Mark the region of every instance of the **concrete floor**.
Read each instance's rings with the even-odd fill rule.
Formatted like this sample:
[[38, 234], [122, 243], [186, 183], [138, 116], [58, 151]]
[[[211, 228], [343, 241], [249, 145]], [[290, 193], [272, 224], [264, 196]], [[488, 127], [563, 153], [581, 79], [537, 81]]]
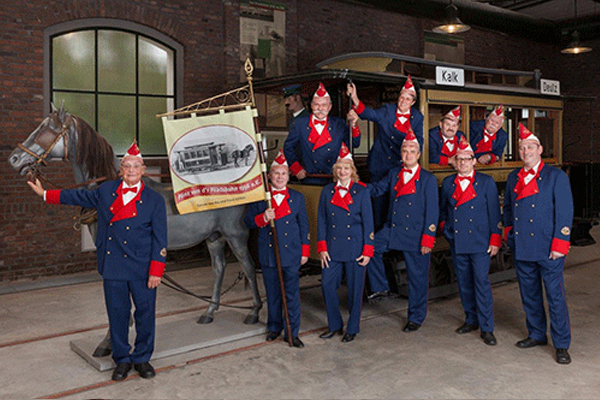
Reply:
[[[261, 335], [153, 361], [158, 374], [153, 380], [143, 380], [134, 373], [127, 380], [117, 383], [110, 380], [111, 371], [99, 372], [68, 348], [70, 341], [104, 333], [107, 323], [102, 297], [101, 283], [88, 274], [70, 277], [73, 282], [87, 282], [55, 287], [56, 279], [0, 286], [0, 343], [0, 399], [40, 397], [78, 399], [101, 398], [261, 398], [331, 398], [484, 399], [600, 399], [600, 321], [598, 317], [600, 309], [600, 245], [574, 247], [567, 260], [565, 275], [573, 338], [571, 349], [573, 363], [565, 367], [556, 363], [552, 346], [518, 350], [514, 343], [527, 336], [517, 282], [498, 284], [493, 287], [497, 346], [485, 346], [476, 332], [459, 336], [453, 332], [464, 320], [457, 296], [430, 302], [424, 326], [418, 332], [407, 334], [400, 331], [405, 322], [406, 299], [396, 298], [364, 307], [360, 333], [353, 342], [344, 344], [337, 338], [326, 341], [317, 336], [327, 325], [317, 277], [306, 277], [301, 279], [303, 317], [300, 336], [306, 345], [304, 349], [290, 348], [280, 340], [266, 343]], [[161, 286], [158, 297], [158, 324], [185, 319], [195, 320], [206, 306], [196, 300]], [[195, 292], [210, 294], [213, 278], [209, 267], [174, 272], [172, 276]], [[242, 285], [237, 285], [223, 300], [232, 302], [250, 297]], [[240, 267], [231, 264], [224, 282], [232, 282]], [[594, 227], [592, 234], [600, 244], [600, 227]], [[261, 322], [267, 318], [263, 308]], [[197, 325], [199, 336], [204, 326]], [[218, 313], [214, 323], [219, 324]]]

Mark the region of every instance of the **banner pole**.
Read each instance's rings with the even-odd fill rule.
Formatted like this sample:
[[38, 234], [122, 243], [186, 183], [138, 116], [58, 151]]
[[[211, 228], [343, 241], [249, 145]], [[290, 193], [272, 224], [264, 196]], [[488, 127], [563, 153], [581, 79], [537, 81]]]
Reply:
[[[293, 341], [285, 288], [281, 262], [280, 251], [277, 232], [274, 218], [270, 223], [273, 234], [273, 245], [281, 292], [282, 300], [282, 306], [284, 314], [286, 335], [289, 346], [293, 346]], [[262, 137], [257, 117], [254, 115], [254, 125], [257, 138], [258, 151], [261, 167], [263, 182], [265, 189], [265, 199], [268, 209], [272, 209], [271, 204], [271, 199], [270, 188], [262, 143]], [[246, 75], [249, 85], [250, 96], [252, 107], [256, 110], [252, 79], [253, 66], [248, 58], [245, 63], [245, 69]]]

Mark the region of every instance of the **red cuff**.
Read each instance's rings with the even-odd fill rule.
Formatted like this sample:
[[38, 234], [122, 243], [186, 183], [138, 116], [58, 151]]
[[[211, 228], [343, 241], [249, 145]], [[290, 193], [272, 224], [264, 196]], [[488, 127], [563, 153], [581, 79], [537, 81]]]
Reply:
[[60, 194], [61, 190], [47, 190], [46, 193], [46, 203], [49, 204], [60, 204]]
[[554, 251], [567, 255], [569, 251], [570, 246], [570, 242], [568, 241], [556, 238], [553, 238], [551, 245], [551, 251]]
[[490, 238], [490, 240], [489, 245], [492, 246], [501, 247], [502, 245], [502, 239], [500, 235], [498, 234], [493, 233]]
[[325, 240], [322, 240], [317, 242], [317, 253], [321, 253], [322, 252], [327, 251], [327, 244]]
[[374, 253], [374, 249], [373, 245], [365, 245], [363, 246], [362, 255], [365, 256], [370, 257], [372, 258]]
[[448, 165], [448, 157], [443, 155], [440, 155], [439, 165], [446, 166]]
[[166, 263], [153, 260], [151, 260], [149, 272], [149, 275], [158, 277], [162, 277], [165, 268], [165, 264]]
[[303, 168], [300, 163], [296, 161], [290, 167], [290, 172], [294, 175], [298, 175], [299, 172], [303, 170]]
[[357, 124], [356, 126], [352, 127], [352, 137], [358, 137], [362, 134], [361, 133], [360, 129], [358, 125]]
[[362, 102], [363, 101], [359, 101], [359, 105], [357, 106], [353, 106], [354, 110], [355, 108], [356, 113], [360, 115], [365, 109], [366, 108]]
[[302, 256], [305, 257], [310, 257], [310, 245], [306, 244], [302, 244]]
[[498, 159], [496, 155], [494, 154], [490, 154], [491, 158], [490, 164], [493, 163], [495, 163], [497, 160]]
[[421, 242], [421, 246], [423, 247], [427, 247], [431, 249], [433, 249], [435, 241], [435, 238], [436, 237], [423, 234], [422, 237]]
[[503, 238], [505, 242], [507, 242], [507, 238], [508, 234], [512, 228], [512, 226], [508, 226], [504, 228]]
[[255, 224], [260, 228], [265, 227], [268, 223], [269, 222], [265, 222], [264, 213], [259, 213], [254, 219]]

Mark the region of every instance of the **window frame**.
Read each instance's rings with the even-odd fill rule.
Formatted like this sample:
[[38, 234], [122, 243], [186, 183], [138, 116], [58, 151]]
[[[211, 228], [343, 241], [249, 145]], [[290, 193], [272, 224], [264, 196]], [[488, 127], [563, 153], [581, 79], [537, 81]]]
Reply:
[[[44, 50], [43, 91], [44, 95], [43, 110], [44, 116], [51, 112], [52, 74], [52, 41], [54, 37], [77, 31], [88, 30], [114, 30], [133, 34], [142, 36], [169, 48], [173, 51], [174, 59], [174, 93], [172, 97], [174, 101], [174, 109], [180, 107], [183, 102], [183, 71], [184, 49], [182, 45], [164, 34], [152, 28], [134, 22], [116, 19], [94, 18], [89, 18], [70, 21], [54, 25], [44, 29]], [[136, 119], [136, 138], [139, 138], [139, 123]], [[98, 104], [96, 104], [96, 124], [98, 124]], [[134, 97], [139, 98], [140, 94], [137, 87]], [[167, 154], [155, 154], [156, 157], [165, 157]], [[97, 97], [99, 92], [95, 88], [94, 93]], [[156, 97], [151, 95], [143, 95], [143, 97]], [[136, 72], [138, 67], [136, 62]]]

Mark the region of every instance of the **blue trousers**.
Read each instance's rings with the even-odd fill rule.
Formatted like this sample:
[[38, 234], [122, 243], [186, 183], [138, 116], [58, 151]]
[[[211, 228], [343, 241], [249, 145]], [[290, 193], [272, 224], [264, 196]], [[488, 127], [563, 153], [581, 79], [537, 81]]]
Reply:
[[[103, 283], [106, 307], [109, 320], [109, 328], [111, 337], [112, 353], [113, 360], [116, 364], [130, 362], [136, 364], [149, 361], [154, 350], [155, 326], [156, 289], [148, 289], [146, 280], [125, 281], [104, 279]], [[128, 339], [131, 308], [131, 298], [135, 306], [134, 318], [136, 329], [136, 336], [134, 348], [132, 353]]]
[[389, 291], [389, 284], [386, 276], [385, 267], [383, 261], [383, 253], [388, 252], [389, 234], [388, 236], [389, 229], [378, 230], [375, 235], [374, 246], [374, 255], [367, 266], [367, 275], [371, 292]]
[[463, 254], [456, 254], [451, 245], [451, 252], [461, 300], [465, 313], [465, 322], [474, 325], [479, 325], [481, 332], [494, 332], [493, 301], [491, 287], [489, 280], [489, 272], [491, 260], [489, 253]]
[[[408, 321], [413, 323], [422, 324], [426, 316], [428, 295], [430, 254], [422, 255], [420, 251], [416, 252], [403, 250], [403, 257], [405, 261], [408, 281]], [[391, 249], [389, 247], [389, 229], [382, 229], [375, 234], [374, 249], [374, 255], [367, 267], [368, 275], [371, 282], [375, 281], [381, 284], [385, 281], [386, 289], [388, 284], [385, 275], [385, 268], [383, 262], [383, 254]]]
[[356, 261], [350, 261], [342, 262], [331, 260], [329, 263], [329, 268], [322, 269], [321, 283], [322, 287], [322, 292], [326, 307], [328, 322], [328, 327], [330, 332], [336, 331], [343, 328], [343, 322], [339, 307], [339, 298], [337, 291], [341, 284], [343, 272], [346, 274], [348, 294], [348, 302], [349, 316], [346, 331], [349, 334], [355, 334], [359, 332], [359, 327], [362, 302], [362, 296], [364, 287], [365, 267], [360, 266]]
[[568, 349], [571, 341], [570, 322], [566, 301], [563, 273], [565, 257], [556, 260], [547, 259], [534, 262], [515, 260], [515, 264], [521, 297], [526, 316], [526, 321], [529, 337], [539, 341], [546, 341], [547, 322], [543, 298], [542, 281], [546, 292], [550, 317], [550, 330], [554, 348]]
[[[267, 295], [268, 312], [267, 327], [268, 331], [278, 333], [285, 329], [285, 323], [283, 311], [281, 290], [277, 268], [261, 265], [264, 283]], [[300, 322], [300, 315], [301, 311], [300, 306], [299, 279], [299, 266], [291, 267], [282, 267], [285, 292], [292, 334], [292, 337], [298, 337]], [[287, 330], [283, 332], [287, 336]]]

